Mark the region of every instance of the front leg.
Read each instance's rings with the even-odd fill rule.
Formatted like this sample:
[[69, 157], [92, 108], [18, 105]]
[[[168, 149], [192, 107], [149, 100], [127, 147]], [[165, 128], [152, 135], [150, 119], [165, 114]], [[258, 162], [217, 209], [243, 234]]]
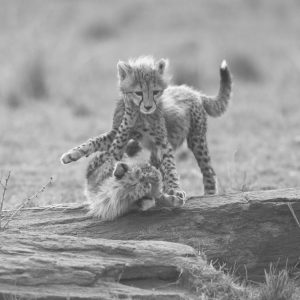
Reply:
[[67, 164], [71, 162], [76, 161], [83, 157], [87, 157], [93, 153], [97, 151], [107, 151], [115, 137], [117, 130], [111, 130], [113, 131], [108, 132], [96, 137], [92, 138], [80, 145], [70, 150], [62, 155], [61, 160], [62, 164]]
[[179, 177], [176, 169], [174, 153], [173, 149], [170, 143], [167, 141], [161, 145], [161, 152], [162, 158], [160, 168], [163, 175], [164, 185], [164, 192], [169, 196], [169, 201], [173, 202], [176, 206], [184, 203], [186, 197], [186, 193], [181, 189], [179, 181]]
[[185, 192], [181, 189], [179, 181], [179, 177], [176, 170], [174, 152], [172, 147], [167, 138], [167, 131], [165, 127], [164, 119], [163, 119], [150, 130], [150, 135], [154, 136], [156, 148], [151, 155], [151, 162], [158, 166], [163, 176], [164, 188], [164, 192], [169, 196], [169, 202], [173, 202], [175, 206], [181, 204], [185, 201], [186, 196]]
[[87, 157], [93, 153], [99, 151], [99, 152], [108, 151], [117, 133], [119, 127], [122, 121], [125, 110], [125, 104], [122, 98], [117, 103], [115, 110], [114, 110], [112, 130], [99, 136], [90, 139], [84, 143], [70, 150], [62, 155], [61, 160], [62, 163], [65, 164], [75, 161], [83, 157]]
[[130, 106], [129, 106], [125, 108], [125, 112], [121, 123], [117, 131], [117, 133], [113, 142], [109, 150], [110, 155], [111, 155], [117, 160], [121, 160], [131, 136], [132, 127], [133, 127], [136, 121], [137, 117], [137, 112], [133, 110]]

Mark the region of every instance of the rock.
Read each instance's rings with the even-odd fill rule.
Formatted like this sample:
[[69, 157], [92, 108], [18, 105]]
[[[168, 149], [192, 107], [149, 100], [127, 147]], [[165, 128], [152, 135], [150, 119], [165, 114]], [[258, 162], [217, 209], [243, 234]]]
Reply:
[[[158, 241], [120, 241], [61, 235], [41, 233], [21, 230], [22, 231], [5, 231], [1, 233], [0, 264], [0, 299], [13, 295], [19, 299], [106, 299], [192, 299], [213, 280], [228, 287], [228, 281], [225, 275], [208, 265], [205, 260], [192, 247], [175, 243]], [[232, 292], [239, 291], [232, 283]], [[194, 282], [199, 278], [203, 278], [200, 284]], [[199, 290], [193, 289], [196, 284]]]
[[[208, 274], [212, 274], [215, 282], [222, 281], [224, 274], [207, 265], [206, 261], [196, 253], [205, 252], [207, 259], [221, 265], [225, 263], [228, 268], [235, 267], [238, 274], [257, 281], [263, 278], [264, 269], [268, 269], [271, 262], [276, 263], [278, 267], [295, 266], [299, 260], [300, 246], [300, 230], [296, 220], [300, 214], [300, 189], [273, 190], [239, 193], [228, 195], [190, 198], [184, 207], [163, 209], [156, 208], [146, 212], [133, 212], [109, 223], [86, 217], [86, 206], [78, 204], [59, 205], [54, 207], [24, 209], [11, 222], [8, 228], [0, 233], [0, 261], [5, 263], [0, 264], [0, 291], [7, 293], [13, 290], [20, 291], [20, 295], [59, 295], [56, 297], [66, 297], [66, 290], [77, 299], [112, 299], [124, 297], [130, 299], [192, 299], [201, 289], [201, 284], [212, 279]], [[5, 211], [4, 216], [8, 217], [11, 212]], [[201, 277], [200, 284], [194, 282]]]

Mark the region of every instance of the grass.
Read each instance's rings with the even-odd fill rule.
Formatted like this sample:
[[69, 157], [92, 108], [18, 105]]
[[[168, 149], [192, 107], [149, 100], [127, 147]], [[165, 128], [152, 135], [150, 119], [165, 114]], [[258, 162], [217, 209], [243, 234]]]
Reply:
[[256, 283], [256, 284], [244, 281], [241, 282], [233, 273], [224, 273], [222, 267], [217, 271], [210, 268], [205, 268], [200, 272], [191, 268], [188, 272], [188, 274], [184, 274], [181, 279], [183, 284], [189, 284], [192, 291], [199, 296], [199, 299], [212, 300], [295, 300], [300, 299], [299, 295], [296, 291], [296, 285], [294, 280], [289, 277], [289, 273], [287, 269], [279, 270], [273, 265], [271, 263], [269, 270], [265, 272], [265, 281], [261, 283]]
[[259, 287], [259, 293], [258, 300], [289, 300], [293, 299], [294, 295], [296, 288], [295, 283], [289, 278], [288, 271], [285, 269], [279, 271], [271, 264], [269, 272], [265, 271], [265, 283]]
[[3, 209], [3, 205], [5, 201], [5, 195], [8, 188], [8, 184], [11, 173], [10, 171], [9, 171], [6, 178], [5, 179], [2, 183], [2, 177], [0, 180], [0, 184], [2, 188], [2, 195], [0, 205], [0, 230], [1, 230], [5, 227], [3, 226], [2, 225], [2, 217]]
[[[14, 208], [24, 195], [38, 189], [50, 175], [54, 178], [53, 186], [40, 200], [39, 204], [80, 201], [84, 200], [82, 190], [86, 159], [66, 166], [60, 165], [59, 158], [63, 152], [88, 139], [110, 128], [115, 100], [118, 96], [116, 73], [117, 60], [148, 53], [170, 59], [170, 69], [174, 82], [191, 84], [209, 94], [216, 93], [219, 80], [219, 64], [225, 57], [234, 75], [234, 95], [232, 104], [227, 113], [219, 119], [209, 119], [208, 139], [213, 165], [224, 192], [230, 191], [292, 187], [297, 185], [300, 171], [297, 163], [300, 157], [298, 138], [299, 119], [297, 113], [299, 106], [299, 61], [295, 47], [289, 47], [289, 43], [297, 43], [299, 6], [296, 1], [289, 5], [274, 0], [269, 7], [267, 0], [255, 4], [234, 0], [230, 5], [219, 1], [191, 1], [183, 7], [180, 1], [164, 1], [158, 5], [155, 1], [116, 1], [114, 5], [104, 2], [51, 2], [41, 5], [38, 1], [32, 0], [26, 2], [1, 0], [3, 16], [0, 20], [0, 61], [1, 65], [0, 76], [1, 96], [0, 107], [0, 162], [2, 172], [12, 170], [14, 174], [4, 208]], [[201, 174], [192, 154], [185, 145], [178, 153], [177, 163], [183, 187], [190, 195], [203, 193]], [[279, 11], [286, 16], [283, 26], [278, 15]], [[240, 156], [236, 162], [234, 157], [238, 150]]]
[[9, 224], [21, 210], [22, 209], [29, 206], [33, 200], [36, 200], [52, 183], [52, 177], [50, 178], [48, 182], [44, 185], [36, 192], [30, 196], [27, 197], [22, 200], [20, 205], [18, 207], [11, 211], [11, 214], [6, 216], [7, 217], [3, 217], [2, 212], [3, 214], [3, 205], [5, 202], [6, 191], [8, 190], [8, 184], [11, 174], [9, 170], [7, 177], [2, 181], [2, 177], [0, 181], [0, 187], [1, 185], [3, 191], [2, 194], [0, 205], [0, 231], [3, 230], [7, 229], [7, 228]]

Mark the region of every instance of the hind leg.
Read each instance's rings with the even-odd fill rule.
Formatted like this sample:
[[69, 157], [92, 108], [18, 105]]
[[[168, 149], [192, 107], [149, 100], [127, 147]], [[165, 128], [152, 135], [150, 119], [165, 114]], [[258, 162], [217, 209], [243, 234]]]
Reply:
[[201, 135], [201, 130], [194, 130], [192, 134], [188, 138], [188, 146], [192, 151], [194, 155], [201, 170], [203, 176], [204, 192], [205, 195], [212, 195], [217, 194], [217, 184], [216, 175], [211, 164], [211, 160], [208, 149], [206, 137], [206, 130], [203, 130]]

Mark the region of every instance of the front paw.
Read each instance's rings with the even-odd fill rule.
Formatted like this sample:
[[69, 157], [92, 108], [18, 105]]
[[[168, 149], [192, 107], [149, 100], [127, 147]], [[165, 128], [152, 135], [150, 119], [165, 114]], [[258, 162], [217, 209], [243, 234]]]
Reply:
[[211, 189], [213, 190], [205, 190], [204, 195], [205, 196], [213, 196], [218, 195], [218, 191], [215, 189]]
[[182, 206], [185, 202], [186, 198], [186, 194], [184, 191], [180, 190], [171, 189], [166, 192], [161, 199], [162, 203], [165, 203], [166, 205], [177, 206]]
[[76, 161], [82, 157], [82, 155], [79, 151], [75, 150], [70, 150], [69, 152], [65, 153], [62, 155], [60, 160], [62, 164], [67, 164], [71, 162]]
[[85, 156], [88, 157], [90, 153], [89, 152], [90, 149], [89, 144], [85, 144], [78, 147], [74, 148], [63, 154], [60, 160], [62, 164], [67, 164], [71, 162], [76, 161]]
[[74, 155], [73, 151], [72, 153], [70, 152], [66, 152], [68, 153], [64, 153], [61, 157], [60, 160], [62, 164], [67, 164], [71, 162], [75, 161], [79, 159], [79, 156], [77, 159], [77, 155]]
[[169, 189], [167, 192], [168, 196], [169, 195], [175, 196], [183, 201], [185, 201], [186, 197], [186, 193], [183, 190], [179, 189]]
[[210, 196], [217, 195], [219, 194], [218, 189], [218, 182], [217, 177], [212, 178], [214, 179], [213, 183], [207, 184], [205, 184], [204, 189], [204, 196]]

